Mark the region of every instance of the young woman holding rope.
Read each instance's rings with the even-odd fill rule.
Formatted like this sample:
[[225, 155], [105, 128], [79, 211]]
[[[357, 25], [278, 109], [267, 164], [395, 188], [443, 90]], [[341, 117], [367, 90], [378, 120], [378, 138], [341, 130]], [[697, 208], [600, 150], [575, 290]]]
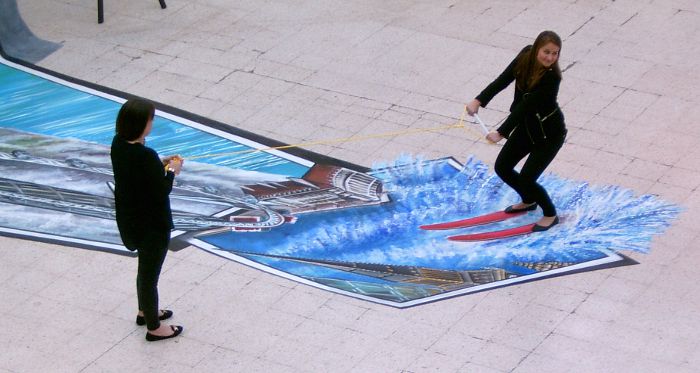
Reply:
[[[466, 104], [467, 112], [471, 115], [477, 114], [479, 107], [486, 107], [493, 97], [515, 81], [514, 99], [510, 107], [510, 114], [498, 129], [487, 134], [486, 139], [495, 143], [504, 138], [508, 139], [496, 158], [495, 172], [503, 181], [517, 192], [521, 198], [521, 202], [507, 207], [504, 212], [511, 213], [535, 210], [538, 205], [542, 208], [544, 216], [532, 227], [533, 232], [545, 231], [560, 222], [555, 207], [546, 190], [536, 181], [554, 158], [564, 143], [567, 132], [563, 115], [557, 103], [557, 97], [562, 76], [558, 61], [562, 43], [560, 37], [552, 31], [544, 31], [537, 36], [533, 45], [525, 47], [496, 79], [485, 88], [477, 97]], [[515, 167], [524, 157], [528, 157], [519, 173]]]

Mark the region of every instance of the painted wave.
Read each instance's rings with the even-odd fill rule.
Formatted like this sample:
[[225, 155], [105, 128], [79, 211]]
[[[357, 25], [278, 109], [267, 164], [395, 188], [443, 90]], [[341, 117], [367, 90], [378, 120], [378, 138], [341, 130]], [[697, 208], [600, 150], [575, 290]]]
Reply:
[[393, 202], [384, 205], [302, 215], [298, 223], [268, 232], [256, 234], [227, 233], [207, 238], [207, 242], [229, 251], [267, 254], [287, 257], [417, 266], [442, 269], [465, 270], [497, 267], [508, 268], [515, 262], [536, 262], [551, 261], [580, 263], [604, 257], [606, 251], [623, 251], [648, 252], [652, 237], [667, 228], [680, 211], [679, 207], [652, 195], [637, 195], [633, 191], [615, 186], [599, 186], [564, 179], [552, 174], [543, 175], [540, 180], [550, 193], [562, 218], [562, 223], [548, 232], [500, 240], [468, 243], [446, 241], [448, 235], [499, 229], [534, 222], [542, 215], [539, 210], [520, 217], [492, 225], [448, 231], [422, 231], [418, 227], [423, 224], [460, 219], [502, 209], [518, 200], [518, 196], [481, 162], [471, 157], [460, 170], [447, 160], [426, 160], [405, 156], [390, 164], [375, 165], [373, 173], [384, 181]]

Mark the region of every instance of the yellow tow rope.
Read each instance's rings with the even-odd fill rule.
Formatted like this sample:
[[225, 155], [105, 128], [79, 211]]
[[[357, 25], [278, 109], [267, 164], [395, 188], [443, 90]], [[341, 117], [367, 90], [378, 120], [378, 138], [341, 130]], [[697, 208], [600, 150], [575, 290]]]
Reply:
[[355, 136], [343, 138], [331, 139], [308, 142], [286, 145], [270, 147], [243, 150], [221, 153], [214, 153], [185, 157], [190, 160], [214, 157], [236, 155], [241, 154], [277, 150], [300, 147], [308, 147], [316, 145], [323, 145], [343, 143], [354, 142], [385, 137], [392, 137], [427, 132], [436, 132], [449, 129], [458, 128], [464, 128], [468, 131], [475, 131], [472, 127], [464, 125], [464, 118], [467, 112], [465, 105], [465, 109], [462, 113], [458, 123], [439, 127], [414, 129], [361, 136]]

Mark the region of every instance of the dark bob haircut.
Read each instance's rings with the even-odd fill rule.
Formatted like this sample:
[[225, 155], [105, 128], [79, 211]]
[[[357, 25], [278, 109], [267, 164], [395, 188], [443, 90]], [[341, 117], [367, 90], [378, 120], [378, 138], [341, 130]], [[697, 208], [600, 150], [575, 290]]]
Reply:
[[116, 134], [123, 139], [127, 141], [132, 141], [138, 139], [143, 133], [149, 120], [154, 119], [155, 107], [152, 102], [142, 99], [130, 99], [121, 107], [116, 120]]

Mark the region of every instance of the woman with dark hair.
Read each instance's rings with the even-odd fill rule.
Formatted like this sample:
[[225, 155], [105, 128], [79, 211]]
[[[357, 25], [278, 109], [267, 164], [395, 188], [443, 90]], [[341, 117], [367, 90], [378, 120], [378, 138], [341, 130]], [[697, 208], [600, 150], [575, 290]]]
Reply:
[[[475, 98], [465, 105], [470, 115], [477, 113], [480, 107], [485, 107], [493, 97], [515, 81], [514, 99], [510, 107], [510, 114], [498, 129], [487, 134], [486, 139], [495, 143], [505, 138], [507, 139], [495, 162], [495, 172], [503, 181], [517, 192], [521, 198], [521, 202], [505, 208], [505, 213], [514, 213], [535, 210], [539, 204], [544, 216], [532, 227], [534, 232], [547, 230], [559, 222], [555, 207], [546, 190], [536, 181], [554, 158], [564, 143], [567, 132], [563, 115], [557, 103], [557, 97], [562, 76], [558, 61], [562, 45], [560, 37], [552, 31], [543, 31], [536, 39], [533, 45], [524, 48], [498, 77]], [[515, 170], [516, 165], [527, 156], [527, 158], [519, 172]]]
[[169, 310], [158, 310], [158, 281], [163, 263], [167, 253], [171, 230], [173, 226], [169, 197], [175, 175], [179, 174], [183, 162], [179, 156], [171, 156], [160, 159], [154, 150], [145, 146], [145, 139], [151, 131], [155, 112], [153, 103], [140, 99], [133, 99], [126, 102], [119, 111], [116, 122], [116, 131], [111, 148], [111, 157], [115, 182], [115, 197], [116, 219], [122, 241], [129, 250], [138, 250], [137, 293], [139, 310], [136, 319], [137, 325], [147, 325], [146, 341], [155, 341], [174, 337], [182, 333], [183, 327], [163, 324], [159, 322], [169, 318], [174, 314]]

